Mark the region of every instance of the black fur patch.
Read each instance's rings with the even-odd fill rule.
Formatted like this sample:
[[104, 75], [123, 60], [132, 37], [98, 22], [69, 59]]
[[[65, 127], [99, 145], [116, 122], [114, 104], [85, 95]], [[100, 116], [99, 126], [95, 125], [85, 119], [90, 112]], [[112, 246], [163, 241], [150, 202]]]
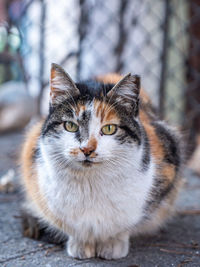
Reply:
[[[165, 126], [158, 122], [153, 122], [152, 124], [155, 128], [156, 129], [156, 133], [161, 141], [163, 145], [165, 154], [164, 160], [167, 164], [171, 164], [175, 166], [176, 168], [176, 172], [178, 172], [178, 169], [181, 163], [181, 158], [178, 138], [168, 129]], [[147, 212], [147, 214], [158, 207], [162, 201], [168, 197], [171, 192], [175, 189], [176, 182], [179, 176], [177, 173], [169, 184], [164, 179], [168, 179], [163, 176], [157, 176], [154, 182], [154, 184], [151, 191], [151, 197], [149, 201], [147, 203], [145, 208]], [[162, 166], [159, 167], [162, 168]]]
[[55, 135], [56, 138], [57, 131], [55, 130], [56, 126], [57, 126], [62, 123], [60, 122], [62, 121], [49, 121], [47, 120], [42, 129], [42, 135], [43, 137], [47, 135]]
[[143, 127], [142, 131], [143, 141], [144, 146], [143, 149], [142, 164], [142, 171], [147, 171], [149, 166], [150, 160], [150, 146], [149, 141], [145, 130]]
[[106, 84], [94, 81], [90, 80], [92, 81], [87, 81], [83, 83], [76, 83], [76, 85], [80, 92], [80, 94], [83, 98], [83, 96], [89, 96], [87, 97], [91, 99], [96, 98], [101, 98], [101, 96], [102, 92], [104, 97], [112, 88], [113, 88], [114, 84]]
[[66, 242], [67, 238], [65, 235], [58, 230], [54, 229], [53, 232], [49, 227], [49, 226], [36, 217], [24, 210], [21, 210], [21, 214], [22, 230], [24, 236], [30, 238], [37, 240], [41, 240], [41, 241], [59, 245], [64, 248], [64, 243]]
[[84, 127], [88, 126], [89, 121], [91, 117], [91, 112], [89, 111], [84, 111], [81, 116], [81, 117], [78, 121], [81, 126]]
[[[138, 134], [138, 129], [133, 130], [127, 126], [125, 125], [121, 125], [123, 126], [119, 126], [123, 131], [124, 129], [124, 134], [117, 136], [117, 138], [120, 142], [121, 143], [123, 144], [125, 142], [131, 142], [132, 144], [132, 141], [136, 142], [139, 146], [141, 143], [141, 138], [139, 132]], [[131, 141], [130, 139], [131, 137]], [[128, 137], [130, 138], [127, 138]]]
[[84, 111], [82, 115], [81, 114], [81, 118], [78, 121], [81, 129], [81, 133], [79, 130], [76, 135], [76, 136], [79, 141], [82, 141], [80, 140], [85, 139], [89, 137], [89, 121], [91, 117], [91, 112], [89, 111]]
[[178, 174], [177, 173], [174, 177], [174, 179], [168, 184], [165, 179], [168, 179], [163, 176], [157, 176], [154, 182], [154, 184], [152, 188], [151, 187], [150, 198], [146, 203], [144, 210], [146, 211], [146, 216], [145, 214], [144, 219], [149, 219], [149, 218], [154, 210], [155, 210], [160, 207], [161, 202], [168, 198], [171, 193], [176, 189], [176, 185], [178, 178], [180, 178]]
[[174, 187], [174, 182], [173, 180], [170, 184], [169, 183], [167, 187], [165, 186], [164, 185], [164, 177], [160, 177], [162, 178], [156, 180], [154, 187], [154, 191], [155, 197], [154, 195], [154, 200], [156, 203], [160, 203], [162, 199], [164, 199], [171, 191]]
[[168, 163], [174, 164], [177, 168], [180, 164], [180, 154], [179, 143], [176, 137], [167, 129], [166, 129], [164, 125], [162, 125], [159, 123], [154, 122], [153, 125], [155, 127], [156, 131], [156, 133], [161, 141], [164, 147], [165, 155], [165, 161]]
[[154, 185], [151, 191], [151, 197], [149, 201], [147, 201], [145, 208], [147, 215], [146, 217], [150, 216], [149, 215], [153, 210], [158, 208], [161, 202], [162, 201], [168, 197], [171, 192], [175, 189], [175, 181], [177, 178], [177, 176], [175, 176], [173, 181], [166, 186], [165, 187], [165, 182], [164, 177], [157, 177], [154, 183]]

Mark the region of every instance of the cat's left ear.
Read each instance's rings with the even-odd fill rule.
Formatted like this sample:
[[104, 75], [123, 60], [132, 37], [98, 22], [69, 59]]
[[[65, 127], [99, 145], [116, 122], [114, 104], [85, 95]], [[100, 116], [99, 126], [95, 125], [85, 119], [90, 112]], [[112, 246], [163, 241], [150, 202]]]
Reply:
[[131, 75], [130, 73], [125, 76], [108, 92], [107, 96], [114, 99], [118, 103], [127, 107], [134, 111], [134, 115], [137, 116], [138, 112], [139, 97], [140, 89], [140, 76], [136, 75]]
[[50, 99], [52, 104], [55, 104], [60, 102], [63, 98], [63, 96], [68, 98], [72, 98], [80, 93], [77, 87], [69, 75], [65, 72], [63, 68], [58, 65], [54, 63], [52, 63], [51, 68], [50, 87], [51, 91], [50, 92]]

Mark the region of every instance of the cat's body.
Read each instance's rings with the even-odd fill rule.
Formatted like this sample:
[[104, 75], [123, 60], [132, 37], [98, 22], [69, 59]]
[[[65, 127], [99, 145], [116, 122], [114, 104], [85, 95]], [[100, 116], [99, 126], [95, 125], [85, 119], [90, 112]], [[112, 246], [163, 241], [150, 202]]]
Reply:
[[157, 120], [147, 96], [142, 90], [139, 104], [139, 77], [128, 75], [119, 82], [120, 76], [111, 77], [113, 83], [107, 83], [109, 76], [100, 78], [104, 83], [89, 82], [82, 84], [74, 84], [67, 74], [58, 66], [54, 64], [52, 68], [51, 85], [51, 104], [50, 113], [46, 121], [35, 126], [28, 135], [22, 154], [22, 162], [23, 182], [27, 197], [27, 209], [37, 217], [66, 233], [69, 237], [67, 248], [69, 256], [84, 258], [98, 256], [109, 259], [127, 256], [130, 235], [155, 231], [162, 225], [173, 211], [173, 205], [180, 183], [179, 173], [181, 162], [179, 139], [174, 132], [166, 124]]

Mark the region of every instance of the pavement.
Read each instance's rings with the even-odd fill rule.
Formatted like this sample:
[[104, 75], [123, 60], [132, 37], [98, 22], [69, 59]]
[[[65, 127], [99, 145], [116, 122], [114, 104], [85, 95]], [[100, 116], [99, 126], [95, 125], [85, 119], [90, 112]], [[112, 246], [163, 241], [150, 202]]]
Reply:
[[[200, 267], [200, 177], [187, 168], [184, 172], [184, 177], [186, 181], [184, 188], [177, 202], [178, 213], [167, 226], [166, 228], [153, 236], [135, 238], [131, 240], [131, 244], [130, 251], [127, 257], [123, 259], [115, 261], [108, 261], [100, 259], [79, 260], [68, 257], [64, 248], [60, 246], [40, 241], [31, 240], [23, 237], [21, 231], [20, 208], [20, 195], [19, 191], [11, 193], [0, 193], [0, 267], [33, 267], [37, 266], [54, 267], [70, 267], [75, 266], [90, 267], [99, 266], [150, 267], [167, 267], [171, 266], [180, 267], [186, 267], [191, 266]], [[18, 155], [20, 151], [23, 134], [19, 133], [6, 134], [0, 137], [0, 175], [4, 174], [11, 168], [18, 169], [17, 163]]]

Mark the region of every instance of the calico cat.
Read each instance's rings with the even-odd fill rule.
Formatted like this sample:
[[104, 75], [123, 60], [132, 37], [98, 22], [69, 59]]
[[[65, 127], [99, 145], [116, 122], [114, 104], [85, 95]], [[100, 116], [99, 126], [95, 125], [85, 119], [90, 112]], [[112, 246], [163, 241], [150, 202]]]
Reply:
[[52, 63], [51, 76], [50, 107], [48, 118], [34, 126], [28, 134], [22, 153], [22, 181], [26, 194], [26, 210], [35, 217], [46, 223], [51, 227], [58, 229], [68, 235], [67, 248], [68, 255], [74, 257], [82, 259], [96, 256], [107, 259], [118, 259], [127, 255], [129, 248], [129, 237], [139, 234], [151, 233], [160, 228], [174, 210], [174, 202], [181, 183], [180, 172], [182, 164], [180, 138], [166, 123], [159, 121], [148, 97], [143, 90], [140, 90], [140, 76], [128, 74], [124, 77], [115, 75], [100, 77], [96, 80], [80, 83], [74, 83], [67, 73], [58, 65]]

